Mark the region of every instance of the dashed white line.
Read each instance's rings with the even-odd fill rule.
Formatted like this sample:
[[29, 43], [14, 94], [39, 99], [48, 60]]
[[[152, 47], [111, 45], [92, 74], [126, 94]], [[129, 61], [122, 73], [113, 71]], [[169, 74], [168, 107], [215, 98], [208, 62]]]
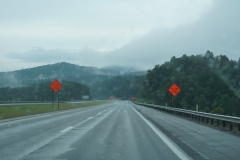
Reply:
[[[81, 124], [85, 123], [89, 120], [98, 116], [107, 111], [108, 110], [103, 110], [105, 111], [100, 112], [96, 115], [93, 117], [89, 117], [83, 121], [79, 124], [77, 126], [81, 125]], [[76, 128], [71, 126], [67, 128], [59, 132], [64, 133], [65, 133], [73, 129], [74, 128]]]
[[176, 156], [182, 160], [189, 160], [189, 158], [181, 151], [166, 137], [166, 135], [165, 135], [159, 130], [150, 122], [145, 118], [136, 110], [135, 110], [133, 106], [132, 105], [133, 110], [148, 124], [153, 131], [157, 134], [159, 138], [161, 138], [164, 143], [176, 154]]
[[99, 112], [96, 116], [103, 114], [101, 113], [103, 112]]
[[73, 129], [75, 127], [69, 127], [61, 131], [61, 133], [64, 133], [69, 131]]
[[89, 120], [93, 118], [94, 117], [88, 117], [87, 120]]

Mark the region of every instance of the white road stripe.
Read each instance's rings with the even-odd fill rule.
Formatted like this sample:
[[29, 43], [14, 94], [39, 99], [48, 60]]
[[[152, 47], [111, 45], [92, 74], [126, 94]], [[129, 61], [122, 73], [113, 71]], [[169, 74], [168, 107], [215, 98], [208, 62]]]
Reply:
[[165, 135], [159, 130], [150, 122], [145, 118], [136, 110], [135, 110], [133, 106], [132, 105], [133, 110], [149, 125], [151, 129], [155, 132], [170, 149], [182, 160], [188, 160], [190, 159], [176, 147], [175, 144], [168, 139], [166, 135]]
[[89, 120], [93, 118], [94, 117], [91, 117], [87, 118], [87, 120]]
[[73, 129], [75, 127], [69, 127], [61, 131], [61, 133], [64, 133], [69, 131]]
[[99, 112], [96, 116], [103, 114], [101, 113], [103, 112]]

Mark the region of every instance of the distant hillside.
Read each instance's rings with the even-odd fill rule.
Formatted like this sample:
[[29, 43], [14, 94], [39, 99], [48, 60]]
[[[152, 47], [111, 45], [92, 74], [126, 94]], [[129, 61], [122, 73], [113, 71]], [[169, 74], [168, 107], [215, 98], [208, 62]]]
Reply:
[[127, 75], [136, 76], [145, 76], [147, 73], [147, 71], [137, 71], [133, 72], [125, 73], [124, 76], [129, 76]]
[[101, 81], [110, 77], [115, 76], [120, 74], [120, 72], [118, 71], [107, 69], [101, 69], [94, 67], [88, 67], [76, 65], [68, 63], [62, 62], [63, 63], [58, 63], [54, 64], [41, 66], [32, 68], [19, 70], [10, 72], [0, 72], [0, 87], [18, 87], [40, 82], [45, 81], [54, 80], [52, 79], [65, 80], [73, 81], [77, 82], [90, 85], [99, 81]]
[[102, 67], [101, 69], [113, 70], [119, 72], [121, 75], [126, 74], [132, 72], [142, 72], [140, 70], [134, 67], [130, 66], [115, 66], [114, 65], [110, 66]]
[[123, 100], [127, 100], [140, 93], [140, 92], [142, 85], [143, 82], [145, 78], [145, 76], [133, 76], [127, 75], [129, 76], [116, 76], [105, 80], [101, 82], [96, 83], [93, 85], [92, 85], [90, 89], [92, 97], [94, 98], [101, 99], [107, 99], [111, 96], [116, 97], [114, 98], [119, 98]]
[[156, 65], [153, 69], [148, 71], [146, 78], [143, 84], [143, 88], [141, 92], [141, 97], [147, 100], [150, 100], [157, 104], [165, 105], [167, 102], [170, 107], [170, 102], [171, 96], [167, 89], [174, 83], [178, 83], [176, 84], [181, 88], [181, 92], [175, 97], [173, 97], [173, 107], [176, 107], [194, 110], [197, 103], [199, 106], [199, 110], [204, 112], [208, 112], [231, 115], [240, 116], [240, 102], [239, 95], [240, 85], [239, 81], [240, 77], [240, 61], [236, 62], [228, 59], [227, 57], [222, 55], [214, 57], [212, 52], [208, 51], [205, 55], [189, 56], [184, 55], [183, 57], [179, 58], [172, 57], [171, 61], [161, 65]]

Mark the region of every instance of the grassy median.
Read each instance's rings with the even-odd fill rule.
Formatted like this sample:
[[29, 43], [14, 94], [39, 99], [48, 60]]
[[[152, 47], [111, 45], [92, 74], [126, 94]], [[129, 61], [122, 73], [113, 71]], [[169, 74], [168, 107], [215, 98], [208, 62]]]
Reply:
[[54, 107], [52, 107], [52, 104], [36, 104], [18, 105], [12, 105], [0, 106], [0, 119], [4, 119], [16, 117], [24, 116], [42, 113], [51, 112], [60, 110], [64, 110], [78, 108], [90, 106], [100, 105], [103, 104], [111, 103], [114, 101], [90, 101], [92, 102], [76, 103], [60, 103], [59, 106], [59, 110], [56, 102], [54, 105]]

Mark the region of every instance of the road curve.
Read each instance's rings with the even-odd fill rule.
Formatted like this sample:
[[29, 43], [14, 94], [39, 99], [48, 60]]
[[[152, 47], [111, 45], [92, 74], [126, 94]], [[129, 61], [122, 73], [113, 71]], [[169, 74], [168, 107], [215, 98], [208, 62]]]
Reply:
[[[139, 106], [126, 101], [118, 101], [110, 104], [88, 107], [50, 114], [5, 122], [0, 123], [0, 159], [3, 160], [19, 159], [24, 160], [63, 159], [76, 160], [82, 159], [87, 160], [100, 160], [111, 159], [118, 160], [122, 159], [126, 160], [141, 159], [143, 160], [148, 159], [154, 160], [161, 159], [179, 160], [196, 159], [239, 159], [239, 154], [238, 150], [240, 142], [240, 138], [198, 124], [145, 107]], [[217, 146], [221, 144], [226, 146]], [[225, 148], [230, 146], [230, 149]]]

